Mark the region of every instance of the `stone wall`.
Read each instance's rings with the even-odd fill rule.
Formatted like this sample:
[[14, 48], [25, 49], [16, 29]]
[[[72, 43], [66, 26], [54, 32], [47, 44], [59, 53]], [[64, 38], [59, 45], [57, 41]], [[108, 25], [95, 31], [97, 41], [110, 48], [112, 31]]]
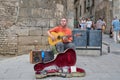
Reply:
[[95, 20], [97, 21], [99, 17], [102, 17], [100, 16], [104, 17], [104, 19], [107, 25], [106, 28], [105, 33], [109, 33], [111, 25], [111, 23], [113, 16], [111, 12], [112, 12], [111, 5], [109, 1], [107, 0], [101, 0], [99, 3], [99, 5], [97, 1], [95, 1], [95, 8], [96, 6], [95, 11]]
[[112, 3], [113, 7], [113, 17], [117, 16], [119, 20], [120, 18], [120, 0], [113, 0], [113, 5]]
[[9, 0], [11, 1], [7, 0], [0, 0], [0, 54], [6, 55], [7, 54], [16, 54], [18, 50], [17, 47], [17, 38], [16, 34], [13, 34], [11, 30], [8, 29], [14, 24], [16, 16], [16, 5], [17, 1], [15, 0]]
[[[70, 1], [72, 0], [67, 1], [69, 2], [68, 4], [66, 0], [0, 0], [0, 21], [1, 19], [0, 28], [0, 49], [0, 54], [4, 54], [2, 55], [9, 54], [18, 55], [22, 54], [29, 53], [30, 50], [34, 50], [35, 48], [40, 49], [48, 49], [49, 47], [47, 37], [47, 30], [59, 24], [59, 20], [63, 17], [67, 17], [70, 23], [69, 24], [72, 29], [73, 14], [74, 15], [72, 11], [70, 7], [73, 7], [73, 5], [72, 5], [74, 0]], [[69, 7], [69, 8], [67, 7], [68, 5]], [[68, 11], [70, 11], [72, 12], [68, 12]]]

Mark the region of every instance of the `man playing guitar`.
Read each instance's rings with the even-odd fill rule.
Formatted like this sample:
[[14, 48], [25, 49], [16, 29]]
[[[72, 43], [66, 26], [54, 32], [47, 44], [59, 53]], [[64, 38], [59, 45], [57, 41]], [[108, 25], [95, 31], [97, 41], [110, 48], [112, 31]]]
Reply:
[[[62, 18], [60, 22], [60, 25], [53, 28], [49, 30], [48, 29], [48, 33], [47, 31], [49, 37], [50, 37], [53, 42], [56, 41], [58, 41], [54, 44], [52, 45], [55, 45], [58, 52], [59, 53], [64, 52], [64, 50], [68, 49], [66, 48], [71, 48], [75, 50], [75, 46], [72, 42], [72, 35], [71, 37], [72, 33], [72, 32], [70, 28], [68, 28], [67, 23], [67, 19], [63, 18]], [[53, 32], [57, 34], [61, 33], [61, 35], [55, 36], [52, 34]], [[58, 38], [59, 40], [57, 40]], [[69, 36], [69, 37], [68, 38], [68, 36]], [[62, 39], [60, 39], [60, 38], [61, 38]]]

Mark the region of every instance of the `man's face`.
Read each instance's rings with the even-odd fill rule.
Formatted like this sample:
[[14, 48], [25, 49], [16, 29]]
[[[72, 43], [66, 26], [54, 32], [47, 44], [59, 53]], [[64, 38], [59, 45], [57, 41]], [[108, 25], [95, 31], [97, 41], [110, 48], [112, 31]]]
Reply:
[[61, 26], [64, 26], [62, 27], [66, 26], [67, 22], [67, 20], [65, 19], [61, 19], [61, 23], [60, 21]]

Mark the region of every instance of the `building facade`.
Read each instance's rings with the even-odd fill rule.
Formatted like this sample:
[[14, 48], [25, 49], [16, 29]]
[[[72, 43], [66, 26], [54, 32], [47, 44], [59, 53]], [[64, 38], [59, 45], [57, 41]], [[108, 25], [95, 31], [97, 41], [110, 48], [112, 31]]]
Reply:
[[113, 17], [117, 16], [119, 19], [120, 17], [119, 13], [120, 15], [120, 9], [119, 5], [120, 7], [119, 3], [120, 5], [120, 0], [75, 0], [74, 5], [75, 3], [75, 8], [74, 6], [75, 11], [76, 15], [75, 13], [75, 18], [86, 17], [88, 17], [93, 16], [93, 20], [96, 22], [97, 21], [99, 17], [103, 17], [107, 25], [106, 31], [104, 32], [109, 33], [110, 28], [111, 26], [111, 22], [113, 18]]

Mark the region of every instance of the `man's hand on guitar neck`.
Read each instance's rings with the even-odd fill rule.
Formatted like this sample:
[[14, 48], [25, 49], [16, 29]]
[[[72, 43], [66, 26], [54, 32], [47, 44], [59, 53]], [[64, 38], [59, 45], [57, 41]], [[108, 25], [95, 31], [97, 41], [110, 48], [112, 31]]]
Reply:
[[[67, 36], [64, 36], [60, 38], [63, 40], [61, 41], [66, 42], [70, 42]], [[55, 36], [51, 36], [52, 41], [55, 41], [57, 38]], [[59, 37], [58, 40], [60, 40]]]

